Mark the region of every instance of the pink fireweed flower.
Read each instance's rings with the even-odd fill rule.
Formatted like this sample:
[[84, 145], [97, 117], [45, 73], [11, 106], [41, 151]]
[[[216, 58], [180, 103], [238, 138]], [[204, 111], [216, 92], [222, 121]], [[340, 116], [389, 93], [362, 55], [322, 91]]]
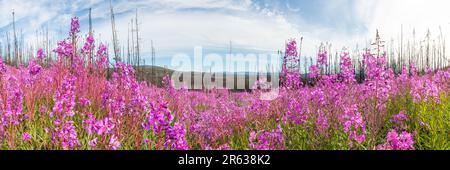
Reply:
[[105, 45], [101, 43], [100, 44], [97, 51], [97, 56], [98, 58], [105, 57], [109, 54], [107, 54], [107, 49], [106, 45]]
[[28, 70], [30, 71], [28, 71], [30, 75], [34, 75], [33, 76], [38, 74], [41, 70], [42, 68], [35, 60], [31, 60], [29, 63]]
[[284, 140], [283, 131], [280, 125], [277, 125], [279, 126], [275, 129], [269, 132], [263, 130], [257, 133], [254, 131], [250, 132], [249, 139], [249, 146], [251, 149], [260, 150], [277, 150], [284, 149], [285, 147]]
[[43, 49], [41, 48], [40, 47], [37, 51], [37, 58], [40, 62], [41, 61], [45, 58], [46, 55]]
[[86, 131], [87, 133], [91, 135], [91, 134], [95, 133], [98, 135], [110, 134], [114, 128], [115, 126], [115, 124], [112, 118], [107, 117], [101, 120], [97, 120], [95, 116], [91, 113], [89, 112], [87, 113], [86, 114], [87, 118], [83, 120], [83, 127]]
[[350, 57], [348, 52], [344, 52], [341, 56], [340, 69], [341, 73], [339, 74], [342, 79], [343, 82], [348, 84], [352, 84], [356, 82], [355, 76], [355, 72], [353, 67], [352, 66], [351, 58]]
[[70, 35], [72, 36], [76, 36], [76, 34], [80, 32], [80, 28], [79, 21], [78, 17], [74, 16], [71, 20], [71, 24]]
[[65, 57], [72, 57], [73, 55], [73, 48], [71, 43], [65, 40], [63, 40], [57, 43], [57, 48], [52, 51], [58, 54], [59, 59], [61, 59]]
[[126, 65], [126, 64], [121, 62], [117, 62], [115, 65], [114, 71], [112, 75], [112, 80], [114, 83], [121, 84], [122, 87], [126, 90], [131, 89], [132, 87], [136, 82], [135, 78], [134, 77], [135, 72], [133, 67], [130, 65]]
[[82, 49], [81, 48], [81, 52], [87, 54], [91, 52], [95, 47], [95, 43], [94, 45], [95, 41], [93, 35], [89, 34], [86, 39], [86, 41]]
[[184, 127], [182, 126], [177, 122], [176, 122], [173, 127], [169, 127], [166, 131], [166, 135], [165, 144], [166, 148], [168, 148], [176, 150], [188, 150], [189, 148], [189, 146], [186, 140], [186, 131]]
[[407, 112], [403, 110], [398, 113], [400, 114], [393, 115], [393, 117], [389, 120], [392, 122], [396, 124], [401, 124], [408, 119], [408, 117], [406, 113]]
[[98, 69], [103, 70], [101, 69], [106, 69], [108, 66], [108, 50], [105, 44], [100, 43], [100, 44], [97, 51], [96, 55], [97, 55], [96, 61], [96, 65]]
[[322, 111], [319, 110], [317, 115], [316, 122], [316, 127], [319, 132], [323, 132], [327, 130], [329, 127], [328, 119], [326, 114]]
[[[189, 109], [188, 113], [184, 113], [182, 118], [185, 120], [187, 119], [192, 120], [193, 125], [189, 126], [189, 131], [193, 133], [194, 135], [207, 144], [211, 145], [214, 147], [216, 146], [217, 142], [231, 135], [234, 127], [239, 126], [243, 123], [243, 118], [250, 114], [246, 114], [236, 108], [235, 105], [228, 105], [223, 101], [216, 101], [218, 102], [213, 102], [217, 108], [213, 110], [209, 110], [202, 112], [197, 112], [193, 110]], [[233, 124], [233, 127], [228, 125]], [[200, 103], [194, 104], [196, 105]], [[255, 115], [257, 117], [259, 116]]]
[[415, 63], [411, 63], [409, 67], [410, 71], [409, 71], [412, 77], [418, 76], [417, 75], [417, 69]]
[[1, 123], [11, 124], [14, 125], [18, 125], [21, 120], [21, 117], [23, 109], [23, 101], [24, 95], [22, 90], [20, 87], [20, 81], [14, 76], [9, 76], [7, 79], [6, 88], [6, 92], [7, 96], [6, 97], [6, 103], [5, 101], [6, 107], [4, 111], [3, 109], [3, 115], [1, 118]]
[[328, 65], [327, 62], [327, 51], [322, 51], [324, 52], [319, 52], [318, 56], [318, 60], [317, 60], [319, 65]]
[[398, 77], [401, 82], [406, 82], [408, 78], [409, 73], [407, 68], [408, 67], [404, 66], [402, 67], [402, 71], [399, 77]]
[[39, 110], [40, 113], [47, 113], [48, 110], [46, 106], [41, 106]]
[[450, 67], [446, 70], [440, 70], [435, 73], [432, 78], [434, 83], [436, 84], [438, 89], [441, 91], [446, 91], [444, 90], [450, 91]]
[[250, 108], [250, 112], [253, 113], [258, 114], [256, 115], [261, 115], [265, 113], [266, 113], [267, 109], [268, 111], [270, 107], [270, 102], [262, 100], [254, 99], [256, 100], [252, 100]]
[[439, 90], [437, 86], [433, 81], [429, 80], [427, 80], [425, 84], [425, 96], [434, 98], [436, 103], [440, 104], [439, 94]]
[[24, 132], [22, 135], [22, 140], [25, 142], [29, 142], [27, 141], [31, 140], [31, 136], [28, 132]]
[[97, 138], [93, 138], [95, 139], [89, 141], [88, 144], [91, 148], [95, 148], [97, 146], [98, 142]]
[[79, 103], [81, 107], [85, 107], [90, 105], [91, 103], [89, 102], [91, 101], [83, 97], [80, 97], [79, 99]]
[[6, 64], [3, 63], [3, 60], [1, 54], [0, 55], [0, 75], [6, 72]]
[[173, 121], [173, 116], [168, 108], [168, 104], [164, 100], [159, 102], [153, 103], [151, 105], [151, 110], [149, 114], [147, 114], [146, 119], [142, 124], [143, 130], [152, 130], [156, 134], [165, 133], [165, 149], [185, 150], [190, 149], [186, 139], [186, 130], [184, 126], [177, 122], [175, 122], [173, 126], [171, 125]]
[[71, 117], [76, 113], [73, 111], [75, 104], [75, 85], [76, 77], [71, 75], [66, 75], [64, 78], [62, 83], [55, 93], [54, 98], [55, 104], [51, 113], [51, 117], [55, 114], [63, 114], [64, 117]]
[[106, 83], [106, 88], [102, 95], [102, 107], [106, 109], [108, 112], [108, 116], [112, 116], [116, 115], [120, 116], [126, 113], [126, 109], [125, 96], [118, 92], [126, 90], [123, 87], [125, 83], [123, 83], [120, 81], [109, 81], [107, 82]]
[[301, 104], [301, 101], [294, 100], [290, 100], [288, 104], [288, 110], [286, 114], [285, 119], [290, 122], [292, 122], [298, 125], [301, 125], [306, 124], [307, 120], [308, 120], [309, 116], [304, 105]]
[[167, 75], [164, 76], [162, 80], [162, 85], [163, 83], [164, 87], [169, 88], [173, 88], [175, 87], [174, 82], [171, 78], [171, 76], [167, 74]]
[[205, 150], [231, 150], [231, 146], [227, 143], [226, 143], [224, 144], [223, 144], [219, 146], [216, 148], [210, 147], [212, 146], [207, 145], [203, 147], [201, 147]]
[[85, 71], [85, 66], [83, 57], [77, 54], [73, 57], [73, 59], [72, 68], [77, 72], [73, 73], [78, 76], [79, 75], [83, 75]]
[[320, 73], [319, 67], [316, 65], [311, 65], [309, 68], [309, 78], [312, 78], [313, 79], [318, 77]]
[[143, 140], [143, 143], [146, 145], [150, 144], [150, 140], [146, 138], [146, 139]]
[[231, 146], [227, 143], [225, 144], [220, 145], [218, 148], [215, 149], [220, 150], [231, 150]]
[[295, 39], [290, 39], [286, 44], [285, 55], [288, 56], [296, 56], [298, 55], [297, 50], [297, 44]]
[[95, 125], [96, 133], [99, 135], [106, 134], [110, 134], [114, 128], [115, 126], [115, 124], [112, 118], [107, 117], [102, 120], [97, 121]]
[[372, 112], [383, 112], [386, 107], [386, 104], [389, 98], [390, 94], [396, 93], [393, 89], [394, 78], [394, 74], [393, 70], [386, 67], [386, 62], [385, 55], [381, 56], [374, 56], [370, 54], [364, 54], [364, 63], [367, 67], [366, 71], [366, 75], [364, 84], [363, 91], [365, 98], [369, 98], [377, 100], [376, 109]]
[[440, 103], [439, 94], [439, 90], [437, 86], [433, 81], [429, 79], [417, 78], [417, 79], [412, 81], [412, 85], [411, 90], [410, 92], [414, 102], [417, 103], [422, 102], [426, 102], [434, 98], [435, 103]]
[[300, 73], [296, 72], [286, 72], [281, 74], [285, 75], [284, 83], [284, 87], [287, 87], [289, 89], [297, 89], [301, 87], [303, 83], [302, 84], [301, 77]]
[[385, 144], [378, 145], [377, 148], [377, 149], [382, 150], [413, 150], [414, 148], [414, 136], [411, 134], [405, 131], [404, 131], [400, 134], [398, 134], [396, 130], [393, 129], [388, 132]]
[[92, 113], [88, 112], [90, 113], [86, 113], [87, 118], [83, 120], [83, 127], [89, 135], [94, 134], [92, 133], [96, 132], [96, 122], [97, 122], [95, 117]]
[[173, 119], [173, 117], [170, 110], [168, 109], [168, 105], [165, 101], [163, 101], [159, 102], [150, 104], [152, 105], [152, 109], [148, 115], [147, 113], [147, 117], [146, 120], [142, 123], [142, 127], [146, 130], [153, 130], [156, 134], [160, 134], [162, 131], [166, 131], [169, 127]]
[[297, 50], [297, 44], [295, 40], [296, 39], [289, 39], [287, 43], [286, 44], [285, 54], [283, 58], [283, 63], [281, 73], [281, 79], [280, 81], [283, 87], [296, 89], [300, 87], [302, 83], [300, 78], [300, 74], [297, 69], [293, 68], [298, 66], [292, 65], [292, 63], [297, 63], [299, 62], [299, 58]]
[[358, 143], [362, 143], [365, 139], [366, 131], [366, 126], [361, 114], [358, 110], [357, 105], [353, 105], [350, 107], [345, 108], [344, 115], [345, 120], [344, 120], [343, 124], [344, 130], [347, 134], [348, 136], [348, 140], [350, 141], [350, 145], [353, 140], [354, 140]]
[[322, 105], [322, 106], [326, 104], [326, 101], [324, 92], [322, 88], [318, 87], [316, 88], [310, 92], [311, 100], [312, 101], [318, 104], [318, 105]]
[[131, 85], [131, 93], [132, 97], [130, 102], [129, 104], [129, 108], [131, 108], [129, 112], [131, 114], [138, 115], [142, 112], [149, 112], [150, 110], [150, 102], [148, 98], [145, 94], [142, 93], [142, 89], [144, 89], [146, 85], [144, 84], [140, 84], [137, 82], [133, 81]]
[[53, 121], [53, 124], [56, 126], [62, 125], [60, 124], [62, 123], [60, 119], [57, 119]]
[[77, 138], [77, 132], [73, 121], [68, 121], [63, 124], [59, 123], [54, 124], [57, 126], [55, 129], [52, 137], [55, 142], [61, 144], [61, 146], [64, 150], [73, 149], [79, 146], [80, 144]]
[[112, 149], [115, 150], [119, 149], [121, 144], [120, 143], [120, 142], [116, 136], [114, 135], [113, 134], [110, 138], [108, 146]]

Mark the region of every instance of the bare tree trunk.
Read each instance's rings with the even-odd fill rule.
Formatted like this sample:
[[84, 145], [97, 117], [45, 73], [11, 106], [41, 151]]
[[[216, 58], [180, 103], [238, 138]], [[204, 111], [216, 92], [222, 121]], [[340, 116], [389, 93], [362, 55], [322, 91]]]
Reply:
[[14, 63], [17, 67], [18, 65], [18, 45], [16, 33], [15, 22], [15, 14], [13, 9], [12, 13], [13, 21], [13, 27], [14, 43]]
[[130, 24], [128, 24], [128, 30], [127, 35], [128, 33], [127, 40], [127, 63], [129, 64], [133, 64], [131, 63], [130, 52]]
[[9, 64], [11, 64], [11, 47], [10, 43], [9, 32], [6, 32], [7, 44], [7, 53], [6, 58], [7, 56], [6, 62]]
[[115, 27], [115, 21], [113, 8], [111, 0], [110, 1], [110, 5], [111, 19], [112, 31], [113, 41], [114, 57], [115, 62], [121, 61], [120, 60], [118, 44], [117, 33]]
[[131, 33], [132, 37], [131, 42], [131, 55], [133, 60], [133, 64], [131, 65], [135, 66], [136, 69], [137, 67], [136, 68], [137, 64], [137, 59], [135, 53], [134, 35], [134, 23], [132, 18], [131, 20]]
[[[89, 52], [88, 66], [90, 71], [92, 71], [93, 57], [93, 51], [91, 48]], [[92, 21], [91, 12], [91, 8], [89, 8], [89, 36], [93, 36], [92, 27]]]
[[152, 62], [151, 60], [152, 64], [152, 79], [154, 83], [155, 81], [155, 86], [156, 84], [155, 76], [156, 76], [154, 71], [155, 63], [155, 52], [153, 44], [153, 40], [151, 40], [151, 54]]
[[20, 39], [20, 44], [18, 52], [19, 62], [19, 64], [22, 64], [23, 62], [24, 44], [23, 34], [23, 30], [21, 29], [20, 29], [20, 37], [19, 41]]
[[[135, 22], [136, 36], [136, 54], [138, 62], [138, 67], [140, 70], [140, 72], [142, 72], [142, 68], [139, 66], [141, 66], [140, 51], [139, 40], [140, 42], [139, 35], [139, 30], [138, 21], [138, 17], [137, 8], [136, 10]], [[138, 73], [139, 75], [139, 70]]]

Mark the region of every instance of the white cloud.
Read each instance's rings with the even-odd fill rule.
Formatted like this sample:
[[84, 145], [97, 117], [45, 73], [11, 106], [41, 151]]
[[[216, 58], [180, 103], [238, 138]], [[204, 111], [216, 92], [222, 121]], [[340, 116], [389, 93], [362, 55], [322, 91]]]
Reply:
[[403, 27], [403, 32], [405, 39], [412, 39], [412, 33], [415, 28], [416, 38], [424, 39], [428, 29], [431, 31], [431, 37], [437, 37], [440, 31], [438, 27], [441, 27], [442, 32], [446, 39], [449, 39], [450, 23], [450, 10], [447, 9], [450, 5], [450, 1], [442, 0], [410, 0], [406, 1], [398, 0], [368, 0], [366, 1], [358, 1], [357, 4], [358, 14], [367, 26], [369, 29], [367, 36], [373, 38], [377, 28], [379, 31], [381, 36], [388, 40], [393, 39], [398, 40], [401, 32], [401, 28]]
[[[295, 27], [286, 20], [281, 15], [274, 15], [270, 16], [266, 13], [262, 13], [257, 11], [253, 11], [252, 7], [248, 2], [244, 5], [237, 4], [230, 1], [215, 1], [199, 3], [192, 1], [183, 1], [183, 3], [175, 3], [165, 0], [163, 4], [154, 4], [157, 6], [170, 6], [170, 9], [162, 8], [165, 10], [145, 11], [148, 9], [139, 9], [140, 30], [141, 42], [148, 47], [151, 39], [155, 42], [158, 52], [165, 54], [173, 54], [183, 49], [183, 52], [192, 53], [194, 46], [199, 45], [207, 47], [210, 46], [224, 46], [226, 50], [230, 40], [234, 45], [247, 48], [260, 49], [271, 51], [275, 51], [283, 48], [284, 41], [289, 38], [298, 36], [299, 34]], [[134, 12], [127, 15], [123, 16], [116, 20], [116, 25], [121, 25], [118, 29], [118, 35], [122, 44], [127, 43], [127, 26], [134, 16]], [[102, 33], [102, 37], [111, 37], [111, 27], [109, 21], [95, 28], [98, 33]], [[198, 10], [188, 11], [193, 8], [201, 8], [206, 10]], [[207, 9], [221, 8], [221, 10], [207, 10]], [[149, 48], [145, 48], [143, 52], [148, 52]]]

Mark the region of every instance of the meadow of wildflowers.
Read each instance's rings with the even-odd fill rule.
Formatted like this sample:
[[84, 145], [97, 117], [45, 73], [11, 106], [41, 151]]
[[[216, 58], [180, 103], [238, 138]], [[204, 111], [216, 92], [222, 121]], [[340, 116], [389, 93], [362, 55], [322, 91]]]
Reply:
[[[323, 51], [318, 54], [317, 64], [309, 67], [308, 81], [301, 79], [299, 73], [290, 71], [285, 67], [281, 70], [279, 96], [273, 100], [262, 100], [258, 97], [262, 91], [256, 90], [249, 92], [234, 92], [227, 90], [191, 91], [184, 89], [176, 90], [165, 77], [165, 87], [158, 87], [136, 80], [133, 66], [116, 61], [112, 74], [108, 75], [109, 60], [107, 46], [95, 42], [93, 35], [88, 35], [86, 39], [81, 38], [78, 20], [75, 16], [72, 21], [69, 37], [57, 43], [57, 48], [52, 51], [58, 55], [57, 61], [45, 61], [46, 55], [42, 49], [37, 50], [37, 58], [31, 58], [27, 65], [11, 66], [0, 60], [0, 149], [18, 149], [125, 150], [131, 149], [144, 150], [185, 150], [189, 149], [214, 150], [219, 149], [282, 150], [377, 150], [450, 149], [450, 68], [418, 74], [413, 64], [403, 67], [401, 73], [396, 73], [385, 65], [385, 57], [367, 52], [363, 54], [366, 75], [360, 84], [355, 77], [355, 71], [348, 53], [342, 53], [339, 74], [320, 74], [327, 63], [327, 52]], [[297, 43], [292, 39], [286, 46], [286, 56], [297, 55]], [[77, 41], [83, 42], [81, 47], [77, 47]]]

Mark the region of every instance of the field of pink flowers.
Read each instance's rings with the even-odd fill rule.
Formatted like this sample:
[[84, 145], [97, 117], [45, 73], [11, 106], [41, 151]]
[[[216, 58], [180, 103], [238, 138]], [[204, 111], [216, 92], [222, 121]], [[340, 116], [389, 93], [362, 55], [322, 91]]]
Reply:
[[[58, 47], [52, 51], [58, 55], [58, 60], [50, 62], [44, 60], [46, 55], [42, 49], [37, 51], [37, 57], [30, 59], [27, 66], [13, 67], [0, 61], [0, 149], [62, 149], [79, 150], [120, 149], [156, 150], [169, 149], [199, 149], [206, 150], [226, 149], [259, 150], [276, 149], [301, 150], [305, 149], [322, 150], [371, 150], [450, 149], [450, 69], [434, 71], [418, 74], [413, 65], [408, 67], [404, 66], [400, 74], [394, 74], [393, 69], [387, 68], [383, 56], [376, 56], [369, 53], [364, 54], [364, 62], [366, 66], [366, 76], [362, 83], [357, 83], [350, 58], [345, 52], [341, 57], [340, 73], [332, 75], [320, 75], [320, 69], [327, 63], [326, 55], [318, 54], [318, 65], [310, 66], [309, 83], [302, 82], [298, 75], [293, 75], [287, 71], [283, 71], [279, 97], [269, 101], [259, 99], [261, 91], [257, 90], [250, 92], [233, 92], [226, 90], [198, 91], [176, 90], [167, 83], [166, 87], [160, 88], [136, 80], [133, 67], [119, 62], [115, 63], [114, 70], [111, 76], [107, 79], [108, 59], [107, 46], [100, 44], [96, 45], [94, 37], [90, 35], [84, 40], [79, 38], [79, 26], [76, 18], [73, 18], [69, 38], [58, 43]], [[75, 46], [76, 41], [83, 41], [84, 45], [80, 47]]]

